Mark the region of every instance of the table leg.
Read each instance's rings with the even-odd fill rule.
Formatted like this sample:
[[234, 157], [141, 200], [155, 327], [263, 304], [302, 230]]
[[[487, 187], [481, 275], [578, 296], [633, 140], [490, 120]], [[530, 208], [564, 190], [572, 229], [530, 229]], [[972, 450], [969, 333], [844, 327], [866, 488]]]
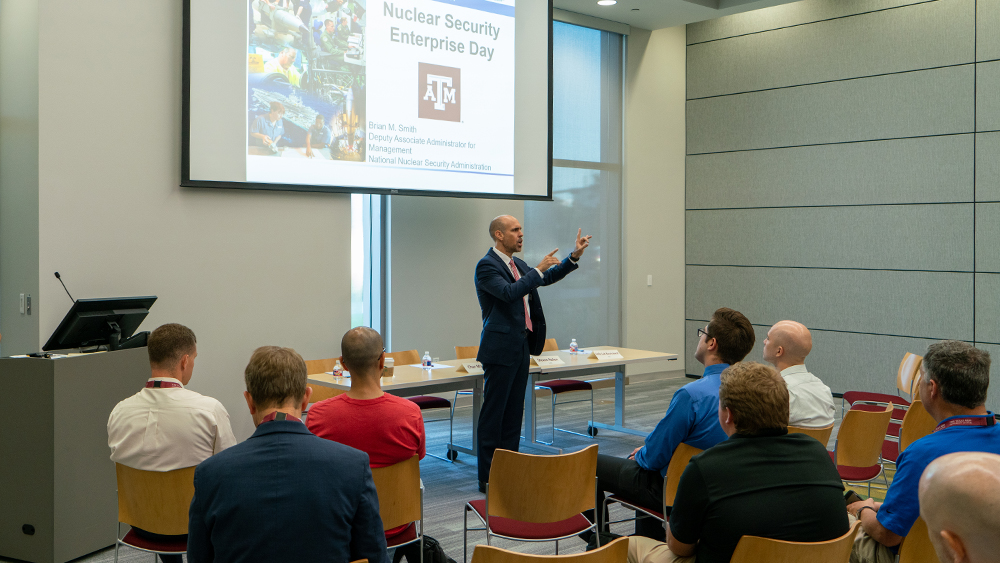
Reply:
[[543, 444], [537, 441], [536, 436], [537, 414], [535, 388], [535, 384], [539, 379], [539, 374], [529, 374], [529, 381], [525, 391], [524, 426], [524, 436], [522, 439], [522, 444], [541, 449], [550, 452], [558, 454], [562, 454], [562, 449]]
[[591, 426], [602, 429], [610, 430], [640, 436], [646, 436], [648, 432], [625, 427], [625, 408], [624, 403], [625, 385], [625, 381], [624, 366], [615, 372], [615, 424], [611, 425], [594, 421], [591, 421]]
[[450, 451], [465, 453], [474, 456], [478, 456], [478, 420], [480, 413], [482, 402], [484, 383], [483, 379], [479, 378], [474, 381], [472, 397], [473, 398], [472, 425], [472, 445], [470, 449], [450, 442], [447, 446]]

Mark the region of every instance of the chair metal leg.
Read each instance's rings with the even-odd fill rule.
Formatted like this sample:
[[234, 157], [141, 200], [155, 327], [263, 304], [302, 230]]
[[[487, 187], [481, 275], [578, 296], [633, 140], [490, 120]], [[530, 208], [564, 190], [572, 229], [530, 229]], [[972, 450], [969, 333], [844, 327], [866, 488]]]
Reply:
[[463, 535], [463, 563], [467, 563], [468, 560], [467, 555], [467, 537], [468, 527], [467, 518], [469, 510], [467, 505], [462, 512], [464, 512]]
[[[551, 443], [554, 444], [555, 434], [556, 429], [555, 424], [555, 416], [556, 398], [556, 394], [550, 390], [551, 408]], [[556, 554], [558, 554], [558, 540], [556, 543]]]
[[115, 547], [114, 562], [117, 563], [118, 561], [118, 552], [120, 544], [120, 522], [116, 522], [116, 538]]
[[555, 540], [555, 555], [559, 555], [559, 539]]

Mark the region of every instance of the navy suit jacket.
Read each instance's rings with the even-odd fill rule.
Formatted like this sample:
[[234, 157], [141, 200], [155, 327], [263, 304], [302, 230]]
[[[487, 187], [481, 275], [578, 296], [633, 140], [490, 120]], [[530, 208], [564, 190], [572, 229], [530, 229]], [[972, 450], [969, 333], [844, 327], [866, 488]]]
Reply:
[[528, 335], [529, 352], [533, 355], [540, 354], [544, 346], [546, 326], [537, 288], [557, 282], [579, 266], [567, 256], [561, 263], [549, 268], [540, 278], [536, 270], [518, 257], [512, 257], [521, 277], [516, 282], [508, 266], [491, 247], [477, 265], [475, 275], [475, 284], [483, 318], [483, 327], [477, 361], [508, 366], [518, 361], [517, 353], [521, 348], [524, 337], [525, 321], [523, 297], [529, 295], [532, 326], [533, 330]]
[[190, 563], [216, 562], [289, 561], [345, 563], [366, 557], [372, 563], [387, 563], [386, 542], [367, 454], [341, 444], [316, 437], [298, 421], [274, 421], [261, 424], [249, 439], [205, 460], [196, 468], [194, 480], [195, 492], [189, 512], [188, 559]]

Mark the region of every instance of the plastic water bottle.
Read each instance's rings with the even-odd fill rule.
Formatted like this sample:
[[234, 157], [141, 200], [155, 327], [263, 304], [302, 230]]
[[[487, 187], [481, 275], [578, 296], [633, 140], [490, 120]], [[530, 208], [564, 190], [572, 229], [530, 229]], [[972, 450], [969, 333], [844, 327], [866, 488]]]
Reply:
[[575, 338], [571, 340], [570, 347], [570, 353], [576, 354], [579, 353], [579, 346]]
[[433, 362], [432, 358], [429, 353], [429, 351], [425, 351], [425, 354], [423, 355], [421, 365], [425, 368], [430, 368], [433, 366]]
[[339, 377], [343, 375], [343, 368], [339, 360], [339, 359], [335, 362], [335, 366], [333, 368], [333, 374], [335, 377]]

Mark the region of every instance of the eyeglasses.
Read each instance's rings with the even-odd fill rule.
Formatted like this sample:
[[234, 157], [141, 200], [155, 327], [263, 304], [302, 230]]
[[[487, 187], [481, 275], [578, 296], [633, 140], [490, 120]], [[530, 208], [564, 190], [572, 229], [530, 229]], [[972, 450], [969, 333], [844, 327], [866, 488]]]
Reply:
[[697, 334], [700, 338], [701, 335], [705, 335], [706, 339], [710, 338], [709, 334], [707, 332], [704, 328], [698, 328], [697, 330]]

